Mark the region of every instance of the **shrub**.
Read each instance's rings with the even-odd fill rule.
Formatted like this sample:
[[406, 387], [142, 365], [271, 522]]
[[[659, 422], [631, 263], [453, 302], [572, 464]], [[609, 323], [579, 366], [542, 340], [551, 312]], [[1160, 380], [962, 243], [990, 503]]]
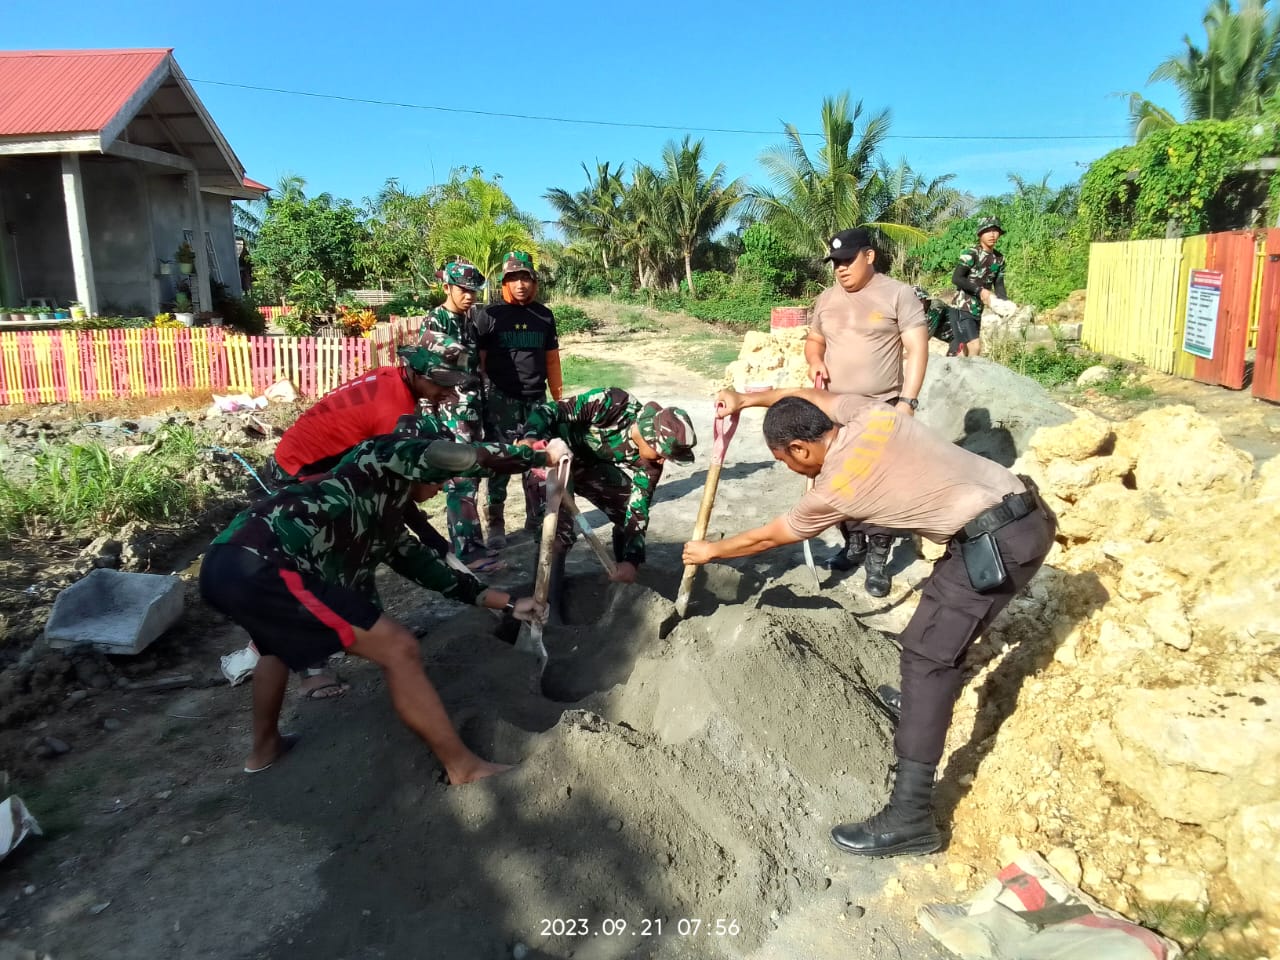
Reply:
[[588, 334], [593, 333], [601, 327], [601, 321], [588, 315], [582, 308], [569, 304], [564, 304], [554, 308], [555, 321], [558, 334]]

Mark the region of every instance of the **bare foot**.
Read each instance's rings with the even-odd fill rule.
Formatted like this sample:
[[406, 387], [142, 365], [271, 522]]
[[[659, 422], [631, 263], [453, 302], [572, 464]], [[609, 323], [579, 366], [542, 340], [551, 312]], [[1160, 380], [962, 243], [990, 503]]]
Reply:
[[500, 764], [491, 762], [474, 756], [471, 760], [446, 769], [446, 774], [450, 785], [456, 786], [475, 782], [513, 769], [513, 765]]
[[260, 773], [271, 767], [294, 747], [300, 739], [299, 734], [278, 734], [274, 740], [254, 749], [245, 763], [244, 772], [250, 774]]

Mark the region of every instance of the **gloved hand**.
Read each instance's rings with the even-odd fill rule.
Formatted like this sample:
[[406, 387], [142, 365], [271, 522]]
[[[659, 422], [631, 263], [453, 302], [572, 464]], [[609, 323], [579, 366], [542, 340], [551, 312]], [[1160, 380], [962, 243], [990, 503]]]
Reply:
[[549, 605], [539, 603], [532, 597], [524, 597], [515, 601], [513, 615], [516, 620], [532, 623], [545, 624], [549, 616]]
[[558, 438], [547, 442], [546, 451], [550, 465], [554, 466], [563, 458], [570, 455], [570, 448], [566, 442]]

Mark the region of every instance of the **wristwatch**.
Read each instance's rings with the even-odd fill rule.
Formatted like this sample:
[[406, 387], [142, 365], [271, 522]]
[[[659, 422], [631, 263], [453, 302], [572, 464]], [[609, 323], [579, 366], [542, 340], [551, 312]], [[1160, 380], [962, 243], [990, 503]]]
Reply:
[[509, 600], [504, 606], [501, 611], [505, 616], [514, 616], [515, 606], [514, 601]]
[[907, 403], [913, 411], [917, 411], [919, 407], [919, 400], [915, 398], [900, 397], [898, 400], [899, 403]]

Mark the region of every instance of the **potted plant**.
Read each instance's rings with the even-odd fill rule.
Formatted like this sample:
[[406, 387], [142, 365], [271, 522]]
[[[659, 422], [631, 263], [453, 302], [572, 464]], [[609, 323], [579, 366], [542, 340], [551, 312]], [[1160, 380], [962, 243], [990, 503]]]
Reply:
[[167, 276], [171, 274], [172, 262], [167, 260], [159, 260], [159, 274], [162, 276]]
[[181, 291], [176, 294], [175, 301], [174, 318], [184, 326], [189, 327], [193, 326], [194, 322], [194, 315], [192, 311], [192, 303], [190, 297], [186, 292]]
[[184, 274], [190, 274], [194, 271], [195, 254], [190, 244], [184, 241], [176, 251], [175, 258], [179, 265], [180, 272]]
[[5, 322], [9, 321], [11, 317], [12, 309], [8, 307], [0, 306], [0, 322]]
[[36, 313], [36, 319], [40, 321], [49, 321], [53, 319], [53, 314], [51, 309], [47, 307], [39, 307]]
[[87, 310], [84, 305], [78, 302], [73, 302], [70, 306], [70, 317], [74, 320], [82, 320], [87, 318]]
[[56, 320], [65, 320], [70, 319], [70, 313], [68, 309], [62, 308], [55, 308], [53, 312], [53, 318]]

